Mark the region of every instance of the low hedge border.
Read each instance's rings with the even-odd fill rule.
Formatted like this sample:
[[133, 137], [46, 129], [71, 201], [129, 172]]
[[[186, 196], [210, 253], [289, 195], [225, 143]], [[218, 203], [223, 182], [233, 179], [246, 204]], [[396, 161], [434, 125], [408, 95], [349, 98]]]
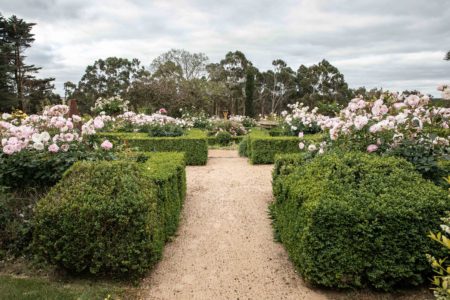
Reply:
[[[281, 153], [295, 153], [300, 151], [298, 145], [300, 141], [299, 137], [287, 136], [271, 136], [267, 130], [257, 129], [253, 129], [245, 139], [247, 143], [246, 147], [246, 151], [251, 163], [254, 164], [269, 164], [274, 163], [275, 155]], [[320, 142], [324, 137], [320, 134], [315, 134], [313, 135], [305, 135], [303, 140], [314, 142]]]
[[82, 161], [75, 163], [37, 206], [33, 223], [33, 242], [31, 248], [40, 258], [73, 272], [82, 273], [97, 273], [136, 278], [142, 276], [161, 256], [164, 244], [176, 230], [182, 205], [186, 192], [185, 165], [183, 153], [133, 153], [127, 154], [120, 161]]
[[427, 236], [429, 231], [438, 227], [445, 212], [450, 209], [450, 202], [445, 191], [423, 178], [415, 170], [413, 165], [402, 159], [393, 157], [382, 157], [361, 153], [330, 153], [306, 160], [299, 155], [279, 155], [275, 164], [273, 188], [276, 201], [270, 206], [276, 235], [283, 244], [300, 273], [307, 281], [327, 287], [350, 288], [369, 287], [384, 290], [391, 290], [401, 286], [415, 286], [426, 282], [431, 270], [425, 254], [434, 254], [439, 257], [440, 248], [432, 244]]
[[204, 165], [207, 163], [208, 153], [208, 140], [205, 132], [197, 129], [190, 129], [185, 135], [178, 137], [151, 137], [144, 133], [125, 133], [121, 132], [107, 133], [98, 133], [97, 137], [101, 139], [108, 139], [113, 142], [117, 143], [124, 144], [128, 147], [135, 148], [139, 151], [144, 152], [184, 152], [186, 156], [186, 165]]
[[[214, 136], [210, 136], [206, 138], [208, 139], [208, 145], [212, 146], [214, 145], [218, 145], [217, 138]], [[232, 143], [234, 143], [238, 144], [243, 140], [245, 136], [232, 136]]]

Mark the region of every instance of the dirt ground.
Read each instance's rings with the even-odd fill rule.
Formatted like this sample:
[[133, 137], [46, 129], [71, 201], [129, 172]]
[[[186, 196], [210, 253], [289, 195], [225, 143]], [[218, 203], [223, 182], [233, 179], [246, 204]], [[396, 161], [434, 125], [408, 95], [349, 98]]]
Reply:
[[272, 200], [271, 187], [271, 165], [250, 165], [245, 158], [238, 158], [237, 151], [217, 150], [210, 150], [208, 165], [196, 167], [187, 167], [187, 182], [188, 192], [177, 237], [166, 246], [163, 259], [142, 283], [140, 299], [322, 299], [326, 299], [325, 295], [306, 286], [296, 272], [281, 244], [274, 242], [271, 221], [268, 216], [268, 203]]

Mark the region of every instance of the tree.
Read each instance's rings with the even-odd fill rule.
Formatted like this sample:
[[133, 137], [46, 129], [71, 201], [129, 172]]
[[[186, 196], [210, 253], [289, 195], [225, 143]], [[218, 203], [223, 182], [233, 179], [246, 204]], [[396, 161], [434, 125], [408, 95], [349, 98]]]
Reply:
[[34, 41], [34, 34], [31, 33], [32, 27], [37, 23], [28, 23], [21, 19], [20, 19], [13, 15], [9, 19], [1, 18], [0, 21], [0, 33], [1, 43], [4, 45], [9, 45], [11, 48], [13, 56], [11, 60], [14, 67], [14, 78], [15, 92], [18, 98], [19, 108], [23, 110], [24, 108], [24, 95], [25, 83], [36, 77], [34, 75], [40, 68], [33, 65], [27, 65], [23, 62], [25, 58], [24, 54], [25, 50], [29, 48]]
[[446, 60], [450, 60], [450, 52], [449, 50], [444, 58]]
[[301, 65], [297, 72], [298, 94], [303, 101], [310, 105], [314, 105], [318, 101], [331, 103], [334, 102], [342, 104], [348, 102], [351, 93], [346, 82], [345, 82], [344, 77], [339, 71], [339, 70], [324, 59], [316, 65], [308, 67]]
[[233, 52], [229, 51], [226, 55], [224, 59], [220, 61], [220, 71], [222, 80], [224, 80], [230, 91], [230, 101], [229, 105], [230, 111], [237, 115], [240, 110], [240, 105], [243, 101], [244, 94], [244, 90], [247, 70], [252, 67], [252, 63], [248, 60], [242, 52], [238, 51]]
[[273, 78], [268, 87], [271, 89], [271, 112], [273, 113], [279, 110], [284, 103], [290, 98], [295, 95], [296, 91], [295, 73], [282, 59], [278, 59], [271, 62], [274, 67], [273, 72], [269, 73]]
[[0, 111], [8, 111], [13, 107], [17, 105], [17, 98], [14, 93], [14, 79], [13, 77], [14, 69], [12, 64], [13, 52], [11, 45], [1, 42], [0, 45]]
[[249, 68], [247, 71], [246, 77], [245, 90], [245, 97], [246, 95], [245, 104], [245, 115], [250, 117], [254, 117], [254, 103], [255, 83], [255, 73], [253, 69]]
[[68, 81], [64, 83], [64, 98], [67, 100], [71, 99], [77, 88], [77, 85], [74, 83], [70, 81]]
[[[162, 54], [155, 59], [153, 61], [151, 65], [153, 71], [156, 72], [161, 69], [166, 71], [165, 75], [169, 70], [174, 72], [174, 74], [179, 75], [186, 80], [189, 80], [197, 78], [198, 79], [206, 75], [206, 66], [209, 59], [204, 53], [191, 53], [183, 49], [173, 49], [169, 51]], [[170, 68], [166, 68], [169, 62]]]
[[96, 99], [100, 97], [122, 96], [122, 97], [126, 98], [126, 93], [132, 82], [142, 77], [150, 75], [149, 73], [140, 63], [139, 59], [134, 59], [130, 60], [125, 58], [109, 57], [104, 60], [100, 59], [94, 62], [94, 64], [87, 67], [84, 74], [78, 84], [76, 90], [73, 92], [72, 96], [79, 100], [80, 110], [87, 111], [94, 105]]

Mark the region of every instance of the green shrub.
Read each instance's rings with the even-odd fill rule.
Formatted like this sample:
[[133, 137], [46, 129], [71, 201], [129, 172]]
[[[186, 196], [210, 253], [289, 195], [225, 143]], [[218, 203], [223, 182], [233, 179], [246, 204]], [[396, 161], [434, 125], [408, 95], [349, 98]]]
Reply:
[[113, 153], [104, 151], [91, 151], [81, 147], [65, 152], [52, 153], [45, 151], [22, 151], [12, 155], [0, 154], [0, 185], [6, 186], [15, 189], [22, 189], [25, 187], [48, 187], [52, 186], [61, 178], [63, 174], [75, 161], [84, 160], [113, 159]]
[[331, 153], [308, 161], [285, 176], [278, 176], [276, 181], [279, 186], [274, 188], [276, 199], [271, 208], [277, 235], [284, 244], [292, 260], [303, 277], [310, 282], [329, 287], [372, 287], [377, 289], [388, 290], [401, 285], [418, 285], [425, 281], [430, 270], [425, 255], [427, 253], [435, 253], [427, 238], [427, 233], [439, 223], [439, 217], [450, 208], [450, 204], [445, 191], [422, 178], [414, 169], [413, 165], [402, 159], [392, 157], [386, 158], [360, 153], [341, 154]]
[[34, 224], [32, 248], [39, 257], [74, 272], [106, 273], [116, 275], [129, 275], [133, 277], [142, 275], [160, 258], [163, 246], [169, 235], [175, 231], [185, 191], [184, 163], [179, 153], [136, 154], [135, 160], [146, 162], [120, 161], [78, 162], [67, 171], [62, 179], [37, 206]]
[[208, 143], [206, 135], [203, 131], [197, 129], [193, 129], [186, 132], [186, 135], [178, 137], [150, 137], [144, 133], [99, 133], [97, 138], [106, 138], [113, 142], [125, 145], [126, 147], [137, 148], [138, 151], [151, 152], [184, 152], [185, 154], [187, 165], [203, 165], [207, 163], [208, 153]]
[[229, 132], [225, 131], [220, 131], [215, 134], [216, 140], [219, 145], [226, 146], [230, 144], [232, 140], [232, 136]]
[[143, 125], [139, 132], [146, 132], [148, 133], [150, 137], [176, 137], [181, 136], [185, 133], [184, 132], [183, 128], [179, 125], [171, 123], [161, 124], [157, 123], [151, 123], [153, 124]]
[[248, 145], [247, 137], [245, 137], [240, 141], [238, 150], [239, 156], [243, 157], [247, 157], [247, 143]]
[[[251, 163], [256, 164], [266, 164], [273, 163], [276, 154], [281, 153], [296, 153], [300, 151], [298, 146], [300, 141], [299, 137], [285, 137], [281, 136], [273, 137], [269, 135], [268, 131], [262, 130], [253, 130], [249, 135], [247, 147]], [[322, 140], [322, 136], [320, 133], [315, 135], [305, 135], [303, 139], [306, 141], [318, 142]]]

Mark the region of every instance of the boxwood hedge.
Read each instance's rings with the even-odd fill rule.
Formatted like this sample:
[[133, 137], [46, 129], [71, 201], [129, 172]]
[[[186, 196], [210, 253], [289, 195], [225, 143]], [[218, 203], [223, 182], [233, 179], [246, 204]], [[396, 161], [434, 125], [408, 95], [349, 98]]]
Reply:
[[[421, 177], [407, 161], [393, 157], [387, 158], [361, 153], [335, 154], [331, 153], [306, 161], [299, 157], [280, 157], [283, 161], [276, 162], [274, 186], [275, 200], [271, 207], [276, 233], [303, 277], [309, 281], [323, 286], [344, 288], [351, 287], [371, 287], [384, 290], [389, 290], [401, 285], [417, 285], [426, 281], [430, 268], [425, 256], [426, 253], [436, 253], [427, 236], [428, 232], [440, 224], [440, 218], [446, 210], [450, 210], [450, 204], [445, 191]], [[286, 167], [289, 163], [289, 159], [299, 166], [292, 168]]]
[[77, 162], [67, 171], [60, 182], [50, 190], [47, 196], [38, 203], [35, 213], [32, 248], [37, 256], [71, 271], [109, 274], [136, 277], [145, 273], [161, 256], [164, 243], [176, 228], [181, 207], [185, 193], [185, 179], [183, 155], [178, 153], [154, 153], [149, 155], [141, 154], [132, 159], [117, 161]]
[[[288, 136], [271, 136], [267, 130], [254, 129], [249, 134], [247, 140], [247, 155], [249, 158], [251, 163], [256, 164], [265, 164], [274, 163], [275, 155], [279, 153], [292, 153], [299, 152], [298, 145], [300, 141], [298, 137]], [[304, 140], [319, 142], [323, 139], [321, 134], [315, 134], [313, 135], [305, 135]]]
[[114, 142], [125, 144], [127, 147], [136, 148], [140, 151], [149, 152], [184, 152], [186, 156], [186, 164], [191, 165], [204, 165], [207, 163], [208, 153], [208, 140], [205, 132], [197, 129], [190, 129], [185, 135], [177, 137], [151, 137], [145, 133], [127, 133], [123, 132], [111, 133], [99, 133], [96, 135], [100, 138], [106, 138]]

